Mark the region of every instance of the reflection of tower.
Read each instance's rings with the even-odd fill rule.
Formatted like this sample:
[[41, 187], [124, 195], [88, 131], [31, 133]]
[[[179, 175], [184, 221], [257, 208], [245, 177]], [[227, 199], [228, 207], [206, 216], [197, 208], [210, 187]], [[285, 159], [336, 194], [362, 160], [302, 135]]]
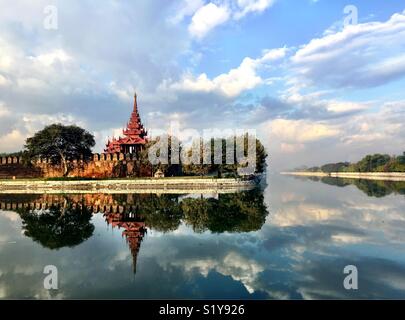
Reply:
[[136, 273], [137, 256], [139, 252], [141, 243], [145, 234], [147, 230], [143, 221], [136, 215], [132, 213], [109, 213], [104, 215], [107, 222], [110, 225], [114, 228], [116, 227], [119, 229], [123, 228], [122, 236], [126, 238], [126, 241], [129, 246], [133, 260], [133, 272]]

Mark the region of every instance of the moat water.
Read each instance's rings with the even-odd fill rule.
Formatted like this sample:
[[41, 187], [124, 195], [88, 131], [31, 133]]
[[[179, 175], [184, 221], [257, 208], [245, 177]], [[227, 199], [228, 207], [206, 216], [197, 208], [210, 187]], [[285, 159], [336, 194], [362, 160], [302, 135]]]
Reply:
[[[268, 175], [267, 186], [247, 192], [221, 195], [53, 195], [0, 195], [0, 299], [21, 298], [188, 298], [211, 299], [224, 298], [239, 299], [328, 299], [351, 298], [405, 298], [405, 183], [393, 182], [336, 179], [300, 178]], [[346, 290], [342, 284], [347, 275], [342, 272], [346, 265], [355, 265], [358, 271], [358, 290]], [[58, 290], [44, 289], [44, 268], [47, 264], [57, 267]]]

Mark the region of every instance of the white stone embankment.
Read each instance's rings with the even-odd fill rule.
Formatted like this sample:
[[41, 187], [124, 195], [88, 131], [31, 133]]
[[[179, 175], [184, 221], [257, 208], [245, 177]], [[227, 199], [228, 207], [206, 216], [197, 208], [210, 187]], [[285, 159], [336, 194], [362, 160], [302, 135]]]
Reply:
[[0, 194], [65, 194], [102, 193], [160, 193], [177, 194], [196, 193], [200, 194], [205, 193], [231, 193], [251, 189], [257, 184], [253, 181], [247, 181], [238, 179], [226, 178], [219, 179], [215, 178], [165, 178], [155, 179], [134, 179], [112, 180], [93, 180], [71, 181], [33, 180], [0, 180]]
[[283, 172], [280, 174], [287, 175], [299, 176], [320, 177], [333, 177], [340, 178], [357, 179], [374, 180], [397, 181], [405, 181], [405, 173], [401, 172], [366, 172], [362, 173], [354, 172], [334, 172], [330, 173], [318, 172]]

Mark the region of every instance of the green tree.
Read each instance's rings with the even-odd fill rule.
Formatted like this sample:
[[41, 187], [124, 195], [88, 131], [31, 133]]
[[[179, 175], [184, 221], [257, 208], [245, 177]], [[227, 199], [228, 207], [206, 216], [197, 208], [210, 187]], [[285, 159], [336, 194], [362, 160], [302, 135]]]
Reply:
[[361, 160], [357, 163], [357, 167], [360, 172], [373, 172], [378, 167], [386, 165], [390, 160], [392, 158], [388, 155], [384, 154], [375, 154], [373, 155], [368, 155]]
[[[211, 164], [203, 164], [204, 155], [203, 154], [204, 146], [202, 140], [200, 143], [200, 164], [183, 165], [183, 171], [185, 174], [196, 175], [204, 175], [217, 172], [219, 176], [225, 175], [228, 176], [237, 176], [237, 169], [241, 166], [236, 159], [236, 145], [235, 145], [237, 137], [233, 136], [226, 139], [217, 138], [205, 143], [211, 144]], [[255, 145], [256, 153], [256, 168], [255, 173], [263, 173], [266, 169], [266, 159], [268, 156], [265, 149], [260, 140], [256, 138], [256, 147]], [[216, 154], [215, 145], [222, 146], [222, 164], [215, 164], [215, 152]], [[229, 155], [233, 158], [233, 163], [227, 163], [227, 154], [230, 151], [226, 149], [231, 143], [234, 147], [233, 149], [234, 153]], [[247, 151], [248, 139], [247, 134], [239, 138], [244, 138], [245, 155]], [[191, 150], [187, 151], [191, 154]]]
[[403, 155], [397, 157], [397, 160], [399, 164], [405, 165], [405, 152], [403, 152]]
[[39, 158], [49, 159], [54, 164], [61, 164], [63, 168], [64, 176], [67, 176], [69, 172], [69, 162], [73, 160], [82, 159], [85, 161], [91, 158], [92, 153], [91, 149], [95, 144], [94, 136], [85, 130], [75, 125], [65, 126], [61, 124], [53, 124], [46, 127], [42, 130], [38, 132], [32, 137], [27, 139], [25, 147], [25, 154], [30, 161]]
[[349, 167], [350, 163], [346, 162], [342, 162], [338, 163], [334, 163], [323, 165], [321, 168], [322, 172], [339, 172], [343, 171]]
[[[161, 156], [160, 152], [167, 152], [167, 163], [159, 163], [153, 165], [153, 172], [155, 172], [159, 169], [163, 171], [166, 176], [179, 176], [182, 172], [180, 163], [172, 163], [175, 162], [181, 162], [177, 154], [180, 154], [182, 147], [180, 140], [176, 137], [171, 135], [163, 135], [151, 140], [150, 139], [138, 156], [142, 164], [146, 165], [150, 165], [149, 153], [151, 148], [162, 139], [162, 141], [167, 141], [167, 150], [159, 150], [156, 152], [156, 156], [159, 157]], [[163, 159], [165, 157], [162, 155]]]

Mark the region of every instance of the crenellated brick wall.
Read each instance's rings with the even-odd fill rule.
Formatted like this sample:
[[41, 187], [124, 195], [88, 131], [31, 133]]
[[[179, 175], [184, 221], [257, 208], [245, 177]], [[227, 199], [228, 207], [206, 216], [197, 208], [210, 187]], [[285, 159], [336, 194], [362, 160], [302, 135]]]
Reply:
[[[142, 163], [131, 154], [93, 154], [92, 160], [84, 162], [83, 160], [75, 160], [69, 163], [70, 170], [68, 177], [95, 178], [108, 178], [131, 177], [150, 177], [152, 174], [152, 166], [147, 163]], [[42, 177], [47, 178], [63, 176], [63, 169], [61, 165], [54, 165], [46, 159], [41, 159], [29, 165], [24, 163], [22, 157], [0, 157], [0, 179], [9, 179], [14, 177], [19, 178], [33, 178]]]

